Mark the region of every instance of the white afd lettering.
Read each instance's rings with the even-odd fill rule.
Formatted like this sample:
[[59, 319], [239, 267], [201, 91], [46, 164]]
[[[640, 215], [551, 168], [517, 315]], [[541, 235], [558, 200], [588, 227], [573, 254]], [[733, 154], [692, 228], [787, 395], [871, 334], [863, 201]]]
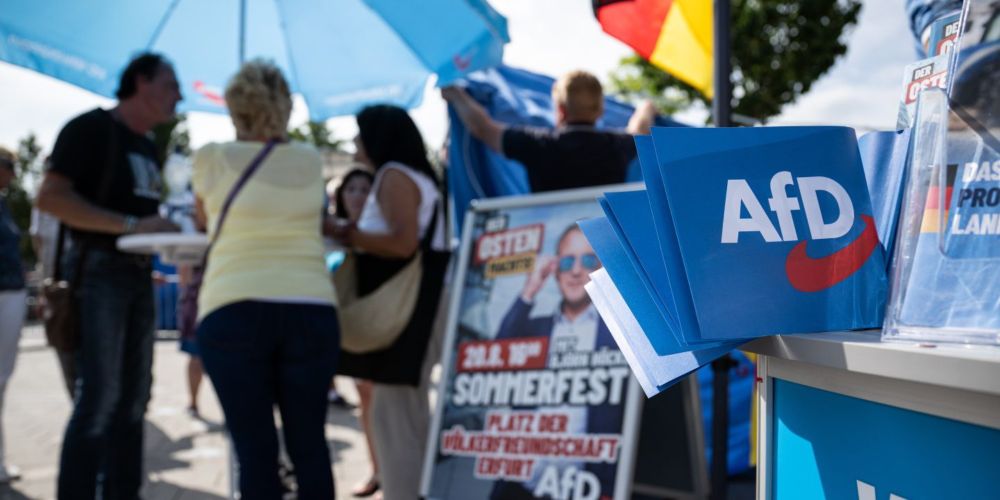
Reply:
[[[767, 243], [782, 241], [747, 182], [742, 179], [728, 180], [724, 212], [722, 234], [722, 243], [737, 243], [740, 232], [759, 232]], [[742, 218], [742, 207], [746, 207], [750, 218]]]
[[566, 467], [561, 474], [558, 468], [554, 466], [548, 466], [544, 470], [533, 493], [537, 497], [549, 497], [555, 500], [597, 500], [601, 494], [599, 481], [596, 475], [588, 471], [580, 470], [575, 467]]
[[[876, 491], [875, 487], [857, 479], [858, 500], [876, 500]], [[907, 500], [904, 498], [890, 493], [889, 500]]]
[[[844, 188], [832, 179], [825, 177], [799, 177], [798, 181], [799, 189], [812, 239], [832, 239], [841, 237], [849, 232], [854, 222], [854, 209], [850, 197]], [[828, 224], [824, 222], [818, 202], [817, 192], [823, 191], [833, 196], [838, 206], [840, 216], [833, 222]]]
[[[771, 196], [768, 200], [768, 209], [776, 214], [779, 226], [777, 230], [745, 179], [728, 179], [723, 218], [721, 243], [738, 243], [740, 232], [758, 232], [766, 243], [799, 240], [792, 213], [800, 210], [804, 212], [811, 239], [833, 239], [846, 235], [853, 226], [855, 217], [853, 204], [847, 191], [833, 179], [818, 176], [793, 178], [790, 172], [782, 171], [775, 174], [770, 181]], [[829, 223], [825, 222], [819, 202], [818, 192], [825, 192], [836, 202], [839, 213], [837, 219]], [[797, 185], [800, 197], [789, 196], [788, 187]], [[743, 217], [744, 207], [749, 217]]]
[[783, 241], [794, 241], [798, 239], [792, 216], [792, 210], [800, 210], [800, 205], [797, 199], [787, 197], [786, 187], [794, 184], [791, 173], [787, 171], [783, 171], [774, 175], [771, 180], [770, 185], [772, 196], [769, 200], [769, 209], [777, 214], [782, 237]]

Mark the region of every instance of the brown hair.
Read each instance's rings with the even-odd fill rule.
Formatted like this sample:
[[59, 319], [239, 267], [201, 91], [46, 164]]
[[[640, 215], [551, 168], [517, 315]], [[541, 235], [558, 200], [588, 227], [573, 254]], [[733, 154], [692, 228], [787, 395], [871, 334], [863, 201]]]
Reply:
[[558, 79], [553, 86], [552, 91], [553, 100], [565, 110], [567, 120], [595, 122], [603, 115], [603, 90], [600, 82], [593, 74], [579, 69], [565, 74]]

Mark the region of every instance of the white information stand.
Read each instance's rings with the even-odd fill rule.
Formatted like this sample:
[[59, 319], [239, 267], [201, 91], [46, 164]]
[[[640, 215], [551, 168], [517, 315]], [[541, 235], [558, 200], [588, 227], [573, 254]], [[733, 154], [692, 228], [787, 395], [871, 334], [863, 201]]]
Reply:
[[996, 473], [1000, 467], [1000, 347], [890, 343], [882, 342], [877, 331], [765, 337], [749, 344], [743, 349], [760, 354], [758, 373], [758, 442], [757, 499], [809, 498], [857, 498], [863, 500], [879, 498], [995, 498]]

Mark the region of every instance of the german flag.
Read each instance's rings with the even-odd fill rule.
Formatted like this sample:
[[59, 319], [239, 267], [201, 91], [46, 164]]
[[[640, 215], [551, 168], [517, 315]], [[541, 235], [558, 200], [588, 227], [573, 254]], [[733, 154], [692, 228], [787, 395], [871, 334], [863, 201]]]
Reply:
[[940, 167], [934, 167], [930, 184], [927, 193], [920, 228], [920, 233], [941, 233], [941, 221], [947, 221], [953, 192], [953, 188], [958, 171], [958, 164], [949, 164], [946, 168], [946, 184], [943, 189], [944, 193], [942, 206], [942, 187], [939, 180], [940, 172]]
[[604, 31], [613, 37], [624, 42], [653, 64], [692, 86], [709, 98], [713, 96], [713, 13], [711, 0], [593, 0], [594, 12]]

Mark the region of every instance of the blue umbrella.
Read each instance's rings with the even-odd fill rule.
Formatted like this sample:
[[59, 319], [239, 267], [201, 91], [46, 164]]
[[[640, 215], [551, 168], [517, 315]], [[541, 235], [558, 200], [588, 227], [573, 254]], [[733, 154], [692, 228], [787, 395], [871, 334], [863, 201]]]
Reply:
[[180, 109], [225, 113], [222, 97], [224, 85], [245, 58], [268, 57], [282, 67], [294, 91], [303, 95], [313, 120], [354, 113], [365, 105], [377, 102], [412, 107], [419, 104], [429, 76], [436, 73], [439, 85], [445, 85], [472, 71], [499, 65], [507, 38], [506, 20], [481, 0], [4, 0], [0, 9], [0, 60], [40, 72], [108, 97], [113, 97], [121, 67], [137, 52], [147, 50], [161, 52], [174, 62], [185, 98]]

